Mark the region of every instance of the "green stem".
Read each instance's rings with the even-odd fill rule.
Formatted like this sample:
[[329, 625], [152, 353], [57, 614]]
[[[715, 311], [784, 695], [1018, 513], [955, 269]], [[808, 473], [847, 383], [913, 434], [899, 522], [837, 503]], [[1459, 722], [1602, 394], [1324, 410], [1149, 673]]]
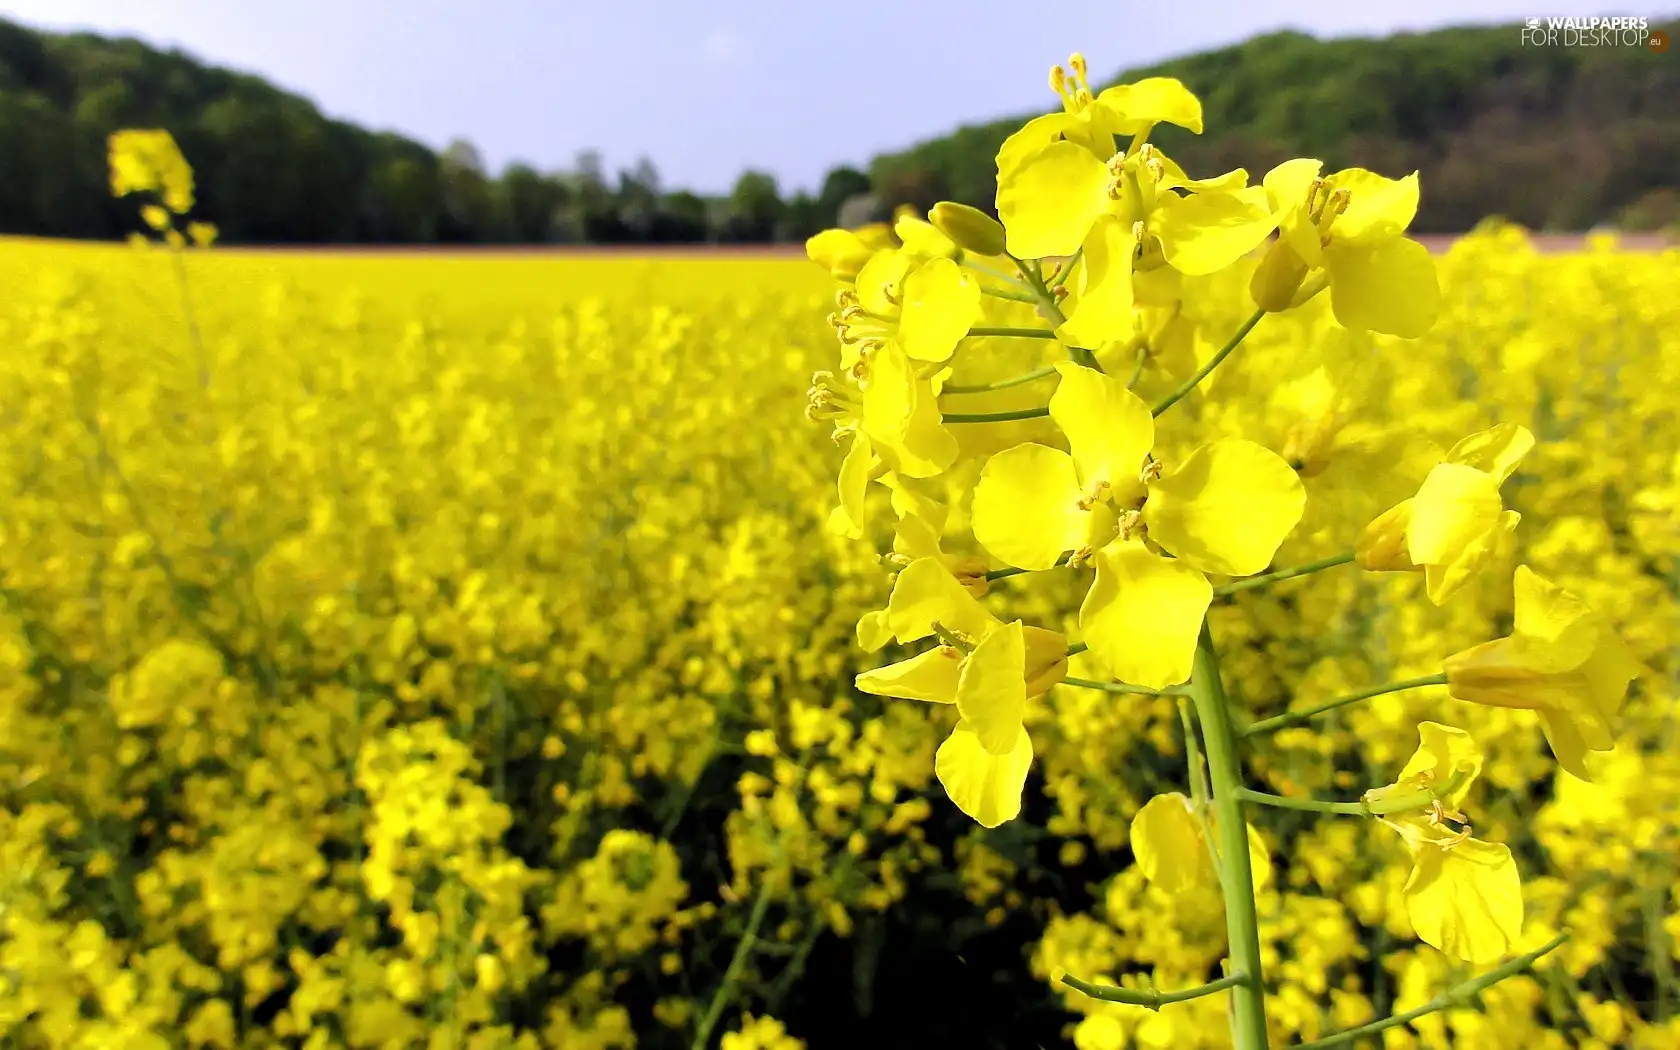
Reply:
[[942, 413], [942, 421], [946, 423], [971, 423], [1004, 422], [1046, 417], [1050, 414], [1047, 406], [1026, 409], [991, 412], [965, 413]]
[[1198, 640], [1189, 692], [1202, 728], [1219, 837], [1231, 975], [1242, 976], [1233, 986], [1232, 1017], [1234, 1050], [1266, 1050], [1268, 1041], [1263, 989], [1262, 960], [1245, 810], [1241, 793], [1241, 770], [1236, 751], [1236, 735], [1232, 726], [1210, 631], [1204, 623]]
[[1068, 279], [1075, 265], [1079, 263], [1082, 257], [1083, 247], [1081, 246], [1074, 254], [1066, 259], [1057, 273], [1048, 283], [1048, 287], [1052, 290], [1063, 286]]
[[[1041, 274], [1024, 262], [1011, 256], [1017, 267], [1037, 297], [1037, 304], [1042, 314], [1057, 329], [1066, 324], [1066, 318], [1060, 308], [1055, 294], [1042, 278]], [[1083, 366], [1099, 372], [1103, 371], [1093, 352], [1086, 348], [1069, 346], [1068, 351], [1070, 359]]]
[[1079, 642], [1068, 645], [1067, 654], [1070, 657], [1084, 652], [1088, 650], [1088, 644], [1083, 642]]
[[207, 388], [210, 382], [209, 361], [196, 315], [184, 265], [182, 248], [172, 248], [170, 253], [172, 257], [174, 270], [189, 334], [198, 357], [198, 379], [201, 388]]
[[1127, 384], [1127, 389], [1133, 389], [1141, 377], [1148, 355], [1148, 348], [1146, 344], [1140, 346], [1137, 351], [1133, 370]]
[[1117, 986], [1092, 984], [1065, 974], [1061, 978], [1062, 982], [1087, 996], [1104, 1001], [1128, 1004], [1159, 1010], [1161, 1006], [1203, 997], [1247, 982], [1247, 975], [1239, 972], [1225, 976], [1203, 985], [1174, 992], [1161, 992], [1153, 990], [1136, 990]]
[[1415, 688], [1447, 684], [1446, 674], [1436, 674], [1382, 684], [1360, 692], [1337, 698], [1309, 708], [1288, 712], [1253, 723], [1240, 732], [1244, 738], [1303, 724], [1317, 716], [1340, 707], [1389, 693]]
[[1284, 581], [1353, 562], [1356, 557], [1355, 551], [1347, 551], [1336, 555], [1284, 569], [1246, 578], [1215, 588], [1215, 596], [1232, 594], [1273, 583]]
[[1185, 743], [1187, 770], [1193, 803], [1199, 813], [1204, 813], [1210, 800], [1210, 791], [1206, 778], [1206, 770], [1201, 751], [1199, 737], [1194, 723], [1191, 704], [1187, 696], [1181, 696], [1177, 704]]
[[1181, 696], [1178, 701], [1178, 708], [1185, 741], [1187, 769], [1195, 815], [1202, 832], [1203, 841], [1214, 871], [1218, 874], [1223, 886], [1224, 877], [1215, 846], [1215, 838], [1207, 816], [1211, 801], [1211, 789], [1208, 784], [1206, 764], [1203, 757], [1189, 697]]
[[982, 384], [944, 384], [941, 394], [955, 394], [978, 393], [1005, 389], [1035, 381], [1056, 374], [1055, 366], [1046, 366], [1023, 374], [1006, 379]]
[[997, 298], [1034, 305], [1040, 305], [1038, 297], [1028, 292], [1017, 292], [1013, 290], [986, 286], [981, 286], [984, 294]]
[[[1009, 286], [1019, 287], [1021, 283], [1015, 276], [1004, 271], [976, 261], [965, 254], [959, 261], [960, 266], [1002, 282]], [[983, 286], [983, 290], [990, 291]]]
[[1376, 817], [1388, 814], [1425, 809], [1438, 800], [1448, 797], [1470, 779], [1463, 770], [1457, 770], [1440, 787], [1424, 788], [1388, 796], [1377, 801], [1360, 800], [1349, 802], [1332, 802], [1313, 799], [1282, 796], [1240, 787], [1237, 792], [1245, 802], [1299, 811], [1327, 814]]
[[1052, 340], [1056, 338], [1054, 332], [1048, 329], [1013, 327], [975, 327], [968, 330], [967, 337], [1005, 337]]
[[1529, 968], [1540, 958], [1563, 944], [1570, 936], [1569, 931], [1564, 931], [1545, 944], [1494, 969], [1451, 988], [1416, 1008], [1306, 1043], [1298, 1044], [1295, 1050], [1321, 1050], [1346, 1044], [1416, 1020], [1431, 1013], [1469, 1005], [1475, 995], [1497, 983]]
[[1152, 415], [1158, 417], [1188, 394], [1210, 373], [1229, 356], [1265, 315], [1265, 310], [1258, 310], [1245, 322], [1221, 349], [1214, 354], [1212, 358], [1185, 382], [1152, 409]]
[[711, 1035], [732, 998], [770, 904], [776, 873], [774, 869], [767, 869], [750, 913], [746, 929], [734, 952], [723, 976], [721, 985], [713, 997], [699, 1026], [691, 1050], [707, 1050]]
[[1184, 695], [1184, 687], [1177, 686], [1158, 689], [1116, 682], [1103, 682], [1066, 675], [1059, 683], [1078, 687], [1119, 694], [1157, 696], [1177, 696]]
[[1066, 318], [1060, 309], [1055, 297], [1042, 280], [1023, 260], [1010, 256], [1016, 266], [1035, 295], [1034, 304], [1039, 306], [1045, 317], [1057, 329], [1066, 323]]

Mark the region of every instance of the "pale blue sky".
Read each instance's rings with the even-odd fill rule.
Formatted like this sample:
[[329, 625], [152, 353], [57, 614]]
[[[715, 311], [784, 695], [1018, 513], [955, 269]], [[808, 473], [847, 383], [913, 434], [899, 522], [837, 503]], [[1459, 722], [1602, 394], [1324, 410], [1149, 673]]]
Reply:
[[1165, 2], [988, 0], [709, 0], [279, 0], [0, 0], [0, 14], [40, 27], [90, 29], [180, 47], [208, 62], [253, 72], [310, 98], [331, 116], [410, 135], [437, 148], [458, 134], [474, 140], [493, 171], [517, 158], [547, 169], [566, 167], [579, 149], [598, 148], [611, 172], [645, 154], [657, 164], [666, 185], [722, 192], [745, 167], [772, 171], [785, 189], [814, 188], [828, 168], [844, 161], [862, 166], [871, 156], [970, 122], [1054, 108], [1046, 71], [1077, 48], [1088, 55], [1094, 77], [1288, 26], [1322, 36], [1365, 35], [1470, 22], [1502, 22], [1581, 11], [1540, 9], [1533, 0], [1348, 0], [1169, 0]]

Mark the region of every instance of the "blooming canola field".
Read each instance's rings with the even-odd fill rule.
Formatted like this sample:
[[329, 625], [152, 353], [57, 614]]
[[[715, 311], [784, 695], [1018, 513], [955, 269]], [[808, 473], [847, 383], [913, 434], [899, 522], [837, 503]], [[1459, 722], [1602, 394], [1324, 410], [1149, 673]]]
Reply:
[[[1020, 716], [1033, 745], [1020, 816], [959, 812], [934, 757], [959, 723], [956, 708], [858, 688], [918, 648], [873, 635], [916, 547], [946, 558], [977, 608], [1077, 637], [1091, 569], [1038, 564], [966, 500], [987, 461], [1029, 442], [1064, 456], [1062, 429], [1043, 415], [946, 423], [961, 455], [948, 476], [869, 494], [862, 515], [830, 425], [804, 417], [812, 373], [849, 367], [827, 322], [840, 282], [805, 260], [331, 255], [7, 241], [0, 245], [0, 1044], [19, 1047], [704, 1047], [763, 1050], [827, 1047], [814, 1002], [854, 994], [809, 974], [892, 916], [936, 911], [952, 956], [1006, 939], [1002, 966], [1080, 1050], [1231, 1046], [1222, 995], [1152, 1009], [1085, 996], [1059, 978], [1165, 990], [1217, 978], [1228, 938], [1217, 876], [1168, 877], [1133, 830], [1141, 810], [1182, 785], [1189, 718], [1172, 694], [1054, 684]], [[1457, 700], [1437, 681], [1270, 726], [1246, 748], [1249, 783], [1280, 795], [1346, 798], [1398, 780], [1429, 724], [1470, 735], [1481, 749], [1473, 784], [1460, 776], [1477, 837], [1508, 846], [1522, 874], [1520, 953], [1570, 933], [1535, 969], [1382, 1035], [1384, 1047], [1679, 1047], [1680, 762], [1673, 713], [1680, 682], [1680, 256], [1594, 244], [1576, 255], [1537, 254], [1520, 231], [1491, 224], [1437, 258], [1440, 317], [1416, 339], [1349, 330], [1325, 297], [1261, 319], [1236, 351], [1154, 424], [1154, 449], [1173, 465], [1220, 436], [1275, 452], [1305, 493], [1301, 518], [1259, 569], [1333, 558], [1418, 486], [1465, 436], [1516, 423], [1535, 439], [1499, 491], [1520, 521], [1446, 602], [1433, 576], [1340, 564], [1245, 590], [1217, 571], [1207, 619], [1239, 726], [1441, 671], [1446, 658], [1512, 632], [1525, 571], [1579, 596], [1624, 642], [1639, 671], [1585, 780], [1561, 768], [1534, 710]], [[1423, 1005], [1483, 967], [1421, 942], [1404, 901], [1411, 866], [1403, 838], [1369, 818], [1250, 806], [1250, 849], [1272, 1045], [1289, 1045]], [[979, 328], [962, 342], [946, 415], [1009, 416], [1042, 407], [1067, 371], [1065, 346]], [[1100, 356], [1150, 404], [1172, 394], [1244, 323], [1253, 257], [1209, 275], [1195, 315], [1149, 353]], [[1074, 682], [1114, 683], [1112, 668], [1076, 646], [1059, 671]]]

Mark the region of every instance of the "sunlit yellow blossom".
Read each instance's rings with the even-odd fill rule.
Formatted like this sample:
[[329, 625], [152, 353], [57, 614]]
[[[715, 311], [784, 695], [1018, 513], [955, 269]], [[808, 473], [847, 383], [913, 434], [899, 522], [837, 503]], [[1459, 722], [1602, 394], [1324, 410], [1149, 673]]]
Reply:
[[1424, 571], [1429, 598], [1438, 606], [1446, 602], [1499, 550], [1501, 542], [1518, 525], [1520, 514], [1504, 509], [1498, 490], [1534, 445], [1532, 433], [1518, 424], [1503, 424], [1464, 438], [1449, 450], [1444, 461], [1433, 468], [1414, 497], [1394, 506], [1367, 525], [1358, 542], [1358, 564], [1370, 571]]
[[194, 201], [193, 173], [170, 133], [161, 129], [125, 130], [112, 133], [108, 145], [111, 194], [118, 197], [136, 193], [154, 193], [170, 211], [182, 216], [192, 209]]
[[1050, 414], [1068, 436], [1072, 454], [1035, 444], [1022, 444], [990, 457], [975, 490], [973, 515], [975, 538], [995, 557], [1024, 569], [1050, 569], [1068, 551], [1093, 556], [1098, 573], [1080, 610], [1080, 624], [1092, 652], [1121, 680], [1156, 688], [1186, 681], [1204, 614], [1213, 595], [1206, 573], [1243, 576], [1261, 572], [1300, 518], [1306, 497], [1298, 477], [1279, 456], [1252, 442], [1224, 438], [1195, 449], [1177, 469], [1167, 472], [1143, 464], [1155, 440], [1150, 409], [1118, 379], [1069, 364], [1058, 364], [1062, 383], [1051, 399]]
[[1445, 662], [1449, 694], [1460, 700], [1491, 706], [1535, 711], [1559, 765], [1579, 778], [1591, 779], [1586, 762], [1587, 751], [1604, 752], [1613, 749], [1615, 721], [1630, 682], [1639, 675], [1639, 664], [1603, 615], [1593, 610], [1578, 596], [1552, 583], [1522, 564], [1514, 572], [1515, 622], [1511, 636], [1481, 644], [1449, 657]]
[[1058, 633], [997, 620], [978, 603], [936, 558], [921, 558], [899, 573], [886, 614], [887, 622], [901, 643], [937, 634], [942, 644], [917, 656], [858, 676], [856, 686], [864, 692], [955, 705], [960, 721], [939, 751], [935, 768], [952, 801], [982, 825], [992, 827], [1014, 818], [1019, 811], [1022, 791], [1032, 755], [1032, 745], [1023, 725], [1026, 700], [1045, 691], [1066, 673], [1066, 638]]
[[1481, 751], [1465, 731], [1431, 722], [1419, 723], [1420, 745], [1393, 784], [1367, 792], [1366, 798], [1375, 804], [1399, 793], [1425, 789], [1440, 789], [1435, 805], [1424, 812], [1388, 815], [1379, 819], [1401, 835], [1414, 864], [1402, 891], [1411, 923], [1421, 940], [1455, 957], [1473, 963], [1491, 962], [1512, 951], [1521, 932], [1523, 913], [1521, 879], [1508, 847], [1470, 837], [1469, 824], [1458, 811], [1482, 765]]
[[1264, 191], [1281, 233], [1257, 269], [1251, 291], [1256, 301], [1267, 310], [1288, 309], [1313, 270], [1322, 268], [1337, 319], [1346, 326], [1414, 339], [1430, 329], [1440, 311], [1440, 293], [1434, 262], [1423, 245], [1402, 236], [1416, 213], [1419, 192], [1416, 172], [1399, 180], [1388, 179], [1361, 168], [1349, 168], [1321, 178], [1319, 161], [1291, 160], [1271, 170], [1264, 179]]

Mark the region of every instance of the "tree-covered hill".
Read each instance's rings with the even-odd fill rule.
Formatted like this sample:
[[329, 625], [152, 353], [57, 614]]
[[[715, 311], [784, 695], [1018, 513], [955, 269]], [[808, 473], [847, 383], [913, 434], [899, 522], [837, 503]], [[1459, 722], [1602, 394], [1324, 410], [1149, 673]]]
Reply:
[[[327, 118], [312, 102], [261, 80], [128, 39], [40, 32], [0, 19], [0, 233], [115, 239], [138, 227], [134, 201], [111, 201], [106, 191], [105, 137], [121, 127], [164, 127], [173, 132], [195, 169], [199, 203], [194, 217], [217, 223], [225, 241], [279, 243], [480, 243], [736, 241], [797, 240], [836, 222], [864, 222], [896, 204], [955, 199], [989, 209], [993, 202], [993, 158], [1000, 141], [1031, 114], [971, 127], [873, 160], [868, 174], [843, 166], [831, 171], [819, 193], [783, 198], [771, 175], [744, 171], [731, 195], [715, 199], [663, 187], [651, 162], [610, 175], [594, 154], [582, 154], [569, 172], [541, 172], [519, 163], [491, 174], [464, 140], [439, 153], [414, 140]], [[1651, 229], [1680, 221], [1680, 54], [1617, 48], [1524, 48], [1516, 26], [1325, 41], [1286, 32], [1128, 72], [1114, 82], [1161, 74], [1179, 76], [1205, 99], [1207, 134], [1199, 138], [1166, 127], [1156, 141], [1192, 171], [1210, 173], [1241, 165], [1256, 175], [1288, 155], [1314, 155], [1334, 166], [1361, 164], [1391, 175], [1421, 168], [1425, 190], [1418, 230], [1454, 233], [1493, 213], [1539, 228], [1579, 229], [1606, 222]]]
[[[326, 117], [312, 102], [251, 76], [209, 66], [180, 51], [161, 51], [135, 40], [39, 32], [0, 18], [0, 233], [111, 239], [138, 228], [136, 202], [108, 199], [105, 137], [123, 127], [163, 127], [172, 132], [195, 171], [198, 202], [194, 217], [217, 223], [224, 241], [279, 243], [762, 241], [814, 232], [839, 209], [839, 199], [799, 197], [783, 202], [770, 175], [746, 171], [731, 196], [709, 200], [684, 191], [664, 192], [650, 162], [610, 176], [595, 155], [582, 153], [570, 172], [540, 172], [519, 163], [488, 174], [470, 143], [457, 141], [441, 153], [400, 135], [371, 131]], [[847, 196], [868, 185], [861, 173], [847, 169], [825, 189], [831, 195]]]
[[[1625, 220], [1643, 227], [1680, 219], [1680, 52], [1617, 47], [1524, 47], [1518, 25], [1449, 29], [1375, 39], [1318, 40], [1301, 33], [1283, 32], [1125, 72], [1108, 84], [1159, 75], [1179, 77], [1203, 99], [1206, 133], [1199, 137], [1165, 126], [1154, 140], [1192, 172], [1211, 174], [1240, 165], [1257, 174], [1291, 156], [1316, 156], [1332, 167], [1361, 165], [1392, 176], [1421, 169], [1424, 194], [1417, 226], [1421, 232], [1458, 232], [1495, 213], [1536, 228], [1578, 229]], [[990, 208], [995, 193], [993, 159], [998, 146], [1030, 113], [972, 127], [873, 160], [871, 178], [886, 199], [920, 202], [944, 197]], [[1671, 36], [1680, 29], [1677, 19], [1665, 26]], [[1058, 104], [1047, 91], [1045, 110]]]

